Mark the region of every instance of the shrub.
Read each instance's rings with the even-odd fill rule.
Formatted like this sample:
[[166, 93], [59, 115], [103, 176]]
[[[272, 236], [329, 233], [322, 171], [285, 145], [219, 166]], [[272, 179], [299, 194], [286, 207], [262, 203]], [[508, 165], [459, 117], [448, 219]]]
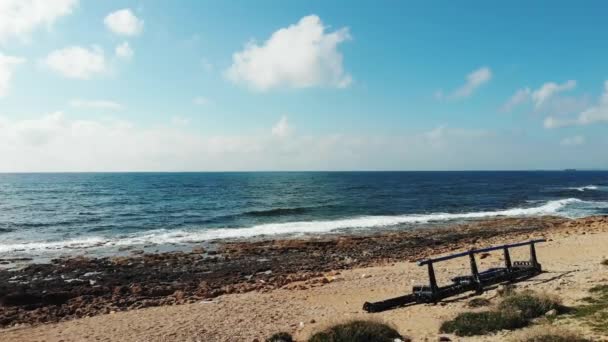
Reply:
[[314, 334], [308, 341], [311, 342], [392, 342], [396, 339], [402, 339], [403, 337], [393, 328], [385, 324], [380, 323], [378, 322], [357, 320], [342, 324], [340, 324], [330, 327], [323, 331]]
[[266, 342], [293, 342], [293, 338], [292, 337], [289, 333], [284, 332], [280, 332], [274, 334], [270, 337], [266, 339]]
[[470, 308], [476, 308], [480, 307], [489, 306], [491, 303], [488, 299], [484, 298], [474, 298], [467, 303], [467, 306]]
[[572, 335], [569, 336], [567, 335], [543, 334], [535, 336], [520, 341], [525, 342], [591, 342], [591, 340], [576, 336]]
[[515, 311], [519, 311], [524, 318], [529, 319], [539, 317], [551, 310], [555, 310], [558, 312], [563, 311], [563, 307], [557, 298], [544, 294], [542, 295], [536, 294], [530, 291], [524, 291], [524, 292], [513, 294], [506, 297], [499, 305], [498, 309], [503, 311], [508, 310]]
[[527, 330], [522, 332], [519, 337], [513, 340], [519, 342], [591, 342], [591, 340], [582, 337], [576, 334], [558, 327], [553, 326], [549, 325], [540, 325]]
[[591, 296], [582, 299], [588, 304], [578, 306], [572, 309], [572, 313], [575, 318], [582, 319], [593, 328], [594, 331], [603, 333], [604, 334], [608, 333], [608, 285], [597, 285], [588, 290]]
[[511, 311], [486, 311], [482, 312], [469, 312], [461, 313], [452, 320], [444, 322], [439, 329], [443, 333], [452, 333], [461, 336], [465, 336], [482, 335], [502, 330], [511, 330], [521, 328], [527, 325], [528, 321], [518, 313]]
[[608, 266], [608, 259], [603, 259], [601, 262], [602, 265], [607, 266]]

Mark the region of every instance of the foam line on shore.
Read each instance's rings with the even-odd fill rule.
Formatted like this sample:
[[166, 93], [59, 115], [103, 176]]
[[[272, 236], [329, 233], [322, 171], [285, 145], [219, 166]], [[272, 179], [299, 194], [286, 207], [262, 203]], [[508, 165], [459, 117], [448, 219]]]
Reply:
[[108, 238], [97, 236], [86, 237], [61, 241], [36, 242], [7, 244], [0, 244], [0, 253], [62, 250], [69, 249], [101, 248], [117, 246], [156, 244], [185, 244], [220, 239], [249, 238], [259, 236], [274, 235], [322, 234], [338, 230], [349, 229], [356, 230], [387, 227], [403, 224], [420, 224], [455, 220], [478, 219], [497, 217], [508, 217], [554, 215], [568, 216], [564, 208], [572, 204], [590, 203], [596, 206], [607, 202], [589, 202], [574, 198], [548, 201], [539, 206], [527, 208], [515, 208], [503, 210], [461, 213], [441, 213], [386, 216], [365, 216], [334, 220], [312, 221], [300, 221], [281, 223], [260, 224], [252, 227], [238, 228], [200, 229], [191, 231], [181, 230], [157, 230], [123, 236], [118, 238]]

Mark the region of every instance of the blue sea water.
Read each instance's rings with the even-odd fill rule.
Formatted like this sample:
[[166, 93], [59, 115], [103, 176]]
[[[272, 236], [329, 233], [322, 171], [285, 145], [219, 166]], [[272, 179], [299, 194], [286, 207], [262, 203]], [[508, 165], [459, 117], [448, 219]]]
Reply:
[[381, 230], [400, 229], [501, 216], [530, 216], [553, 215], [579, 217], [608, 213], [608, 171], [548, 172], [489, 172], [279, 172], [257, 173], [76, 173], [54, 174], [0, 174], [0, 257], [112, 252], [131, 246], [151, 248], [171, 246], [175, 247], [221, 239], [245, 239], [313, 234], [374, 232]]

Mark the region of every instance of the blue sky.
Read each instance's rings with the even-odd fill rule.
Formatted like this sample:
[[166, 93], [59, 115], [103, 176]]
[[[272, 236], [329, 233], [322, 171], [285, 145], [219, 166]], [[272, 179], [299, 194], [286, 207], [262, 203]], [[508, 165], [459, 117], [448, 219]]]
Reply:
[[483, 2], [262, 1], [140, 1], [0, 0], [0, 157], [0, 171], [51, 171], [364, 170], [543, 169], [608, 167], [608, 134], [608, 95], [603, 96], [608, 73], [605, 34], [608, 24], [605, 20], [606, 5], [601, 2], [514, 2], [502, 4]]

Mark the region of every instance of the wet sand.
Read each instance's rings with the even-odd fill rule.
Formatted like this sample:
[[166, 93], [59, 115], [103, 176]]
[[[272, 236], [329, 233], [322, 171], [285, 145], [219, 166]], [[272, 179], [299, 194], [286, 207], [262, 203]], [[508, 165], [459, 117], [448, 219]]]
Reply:
[[[68, 259], [45, 265], [33, 265], [18, 272], [0, 271], [0, 322], [5, 328], [0, 331], [0, 340], [29, 341], [244, 341], [262, 340], [272, 332], [286, 330], [302, 341], [314, 330], [331, 323], [352, 318], [376, 318], [394, 324], [401, 333], [417, 340], [436, 340], [440, 322], [465, 309], [466, 298], [436, 305], [419, 305], [376, 314], [363, 313], [361, 307], [364, 302], [409, 293], [412, 285], [426, 283], [426, 272], [411, 261], [446, 252], [541, 237], [550, 240], [538, 248], [539, 258], [547, 272], [518, 286], [558, 293], [569, 305], [584, 297], [587, 289], [600, 282], [608, 282], [608, 268], [599, 264], [608, 253], [608, 216], [574, 220], [552, 217], [538, 218], [506, 218], [475, 222], [439, 229], [384, 233], [371, 236], [340, 236], [302, 240], [271, 240], [252, 243], [227, 243], [211, 254], [196, 249], [193, 253], [171, 253], [100, 259]], [[455, 260], [438, 266], [439, 281], [445, 281], [452, 276], [469, 272], [467, 263]], [[501, 252], [479, 261], [481, 268], [501, 263]], [[505, 340], [503, 334], [471, 340]], [[585, 327], [563, 321], [572, 328], [591, 334]], [[488, 291], [482, 295], [492, 299], [496, 291]]]

